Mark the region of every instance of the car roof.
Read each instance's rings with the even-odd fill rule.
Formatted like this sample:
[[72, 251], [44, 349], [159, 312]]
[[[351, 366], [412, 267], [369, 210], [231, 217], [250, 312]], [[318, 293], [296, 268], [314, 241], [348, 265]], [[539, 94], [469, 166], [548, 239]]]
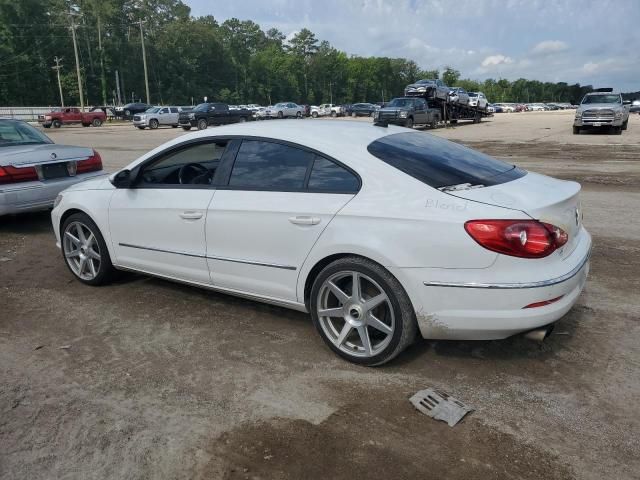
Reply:
[[249, 122], [232, 124], [194, 132], [180, 136], [146, 154], [132, 164], [137, 164], [152, 156], [165, 150], [171, 146], [194, 140], [230, 136], [261, 137], [298, 144], [324, 153], [339, 160], [348, 158], [349, 163], [371, 162], [366, 148], [370, 143], [382, 137], [397, 133], [413, 133], [421, 135], [426, 133], [395, 126], [381, 127], [368, 123], [343, 120], [330, 120], [307, 121], [292, 119], [269, 122]]

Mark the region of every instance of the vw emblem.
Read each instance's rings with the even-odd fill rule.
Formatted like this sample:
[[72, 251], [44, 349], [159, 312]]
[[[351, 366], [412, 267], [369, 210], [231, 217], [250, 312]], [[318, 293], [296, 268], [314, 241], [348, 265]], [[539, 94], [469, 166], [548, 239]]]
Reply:
[[51, 159], [56, 159], [57, 157], [56, 153], [52, 152], [50, 155]]

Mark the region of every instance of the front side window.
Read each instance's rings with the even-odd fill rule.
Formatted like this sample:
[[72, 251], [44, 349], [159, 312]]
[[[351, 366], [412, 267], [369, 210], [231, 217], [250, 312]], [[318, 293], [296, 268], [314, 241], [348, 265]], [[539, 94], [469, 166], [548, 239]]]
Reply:
[[276, 143], [253, 140], [245, 140], [238, 151], [229, 182], [230, 186], [242, 188], [275, 190], [298, 190], [303, 189], [307, 171], [314, 158], [314, 154], [302, 149]]
[[173, 185], [211, 185], [215, 173], [226, 147], [226, 141], [211, 143], [204, 143], [193, 145], [171, 152], [143, 168], [141, 175], [140, 185], [147, 187]]
[[441, 188], [467, 184], [478, 187], [502, 184], [526, 175], [526, 171], [479, 152], [450, 141], [431, 135], [408, 133], [399, 133], [382, 137], [370, 144], [367, 148], [372, 155], [403, 172], [434, 188]]

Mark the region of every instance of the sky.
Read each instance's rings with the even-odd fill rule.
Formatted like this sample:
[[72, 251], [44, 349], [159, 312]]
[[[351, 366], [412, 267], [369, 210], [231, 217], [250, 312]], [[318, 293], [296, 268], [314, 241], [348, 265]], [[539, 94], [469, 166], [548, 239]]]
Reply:
[[640, 0], [335, 0], [182, 0], [191, 7], [193, 16], [212, 15], [220, 22], [233, 17], [258, 23], [265, 30], [274, 26], [290, 37], [304, 27], [314, 32], [319, 40], [327, 40], [336, 48], [353, 55], [399, 57], [411, 58], [423, 69], [442, 69], [448, 65], [460, 71], [463, 77], [481, 80], [488, 78], [503, 78], [514, 80], [520, 77], [544, 81], [588, 84], [624, 91], [640, 91]]

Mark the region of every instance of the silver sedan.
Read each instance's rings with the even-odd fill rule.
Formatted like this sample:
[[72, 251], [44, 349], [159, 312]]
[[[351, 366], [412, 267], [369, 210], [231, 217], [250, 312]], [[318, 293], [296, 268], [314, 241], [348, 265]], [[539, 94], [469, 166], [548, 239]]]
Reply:
[[83, 180], [103, 174], [101, 156], [92, 148], [58, 145], [34, 127], [23, 121], [11, 119], [0, 119], [0, 215], [47, 209], [52, 207], [57, 196], [64, 189]]

